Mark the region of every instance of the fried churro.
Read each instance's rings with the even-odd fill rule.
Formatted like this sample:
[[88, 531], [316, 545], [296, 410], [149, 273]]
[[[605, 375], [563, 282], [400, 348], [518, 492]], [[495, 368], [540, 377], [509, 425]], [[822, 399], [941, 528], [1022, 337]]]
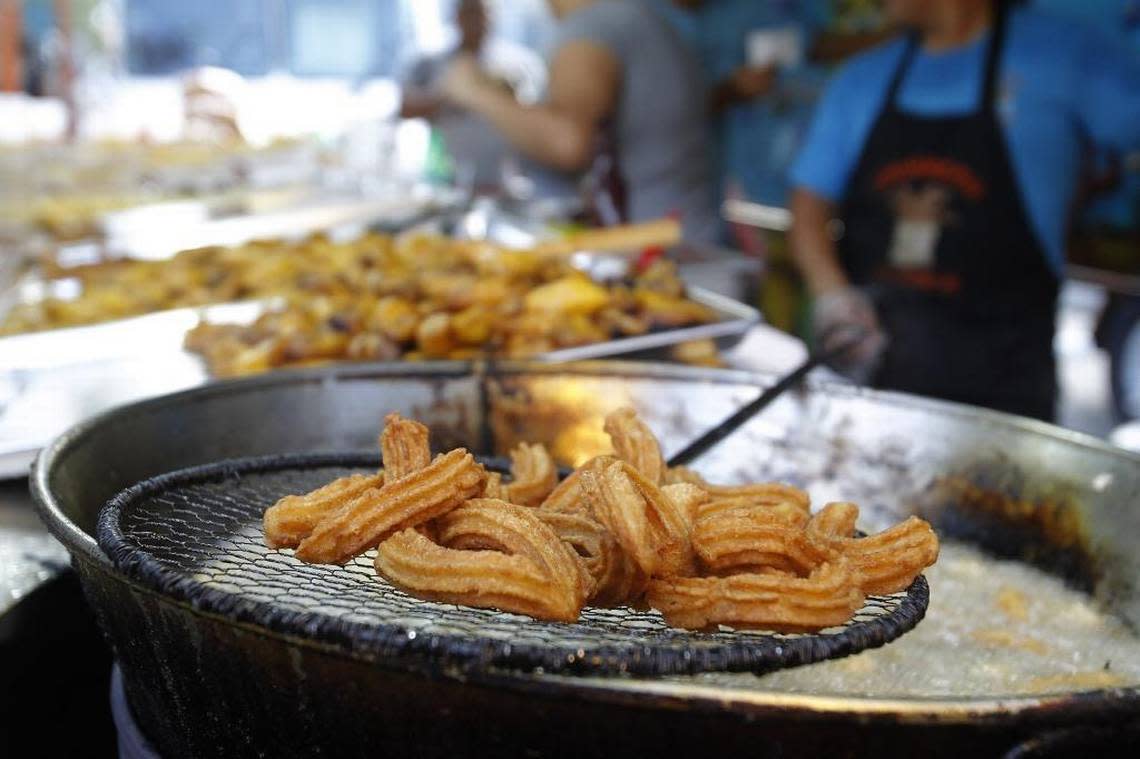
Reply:
[[385, 424], [380, 437], [380, 444], [385, 470], [389, 479], [396, 480], [412, 474], [428, 466], [431, 460], [428, 428], [419, 422], [402, 418], [399, 414], [389, 414], [385, 419]]
[[813, 515], [807, 525], [808, 532], [814, 535], [822, 537], [853, 538], [859, 513], [858, 505], [848, 502], [833, 502], [827, 504], [818, 512]]
[[600, 607], [648, 605], [659, 610], [670, 625], [701, 630], [719, 625], [798, 632], [845, 624], [869, 595], [897, 592], [907, 587], [938, 556], [938, 540], [928, 524], [915, 516], [872, 537], [854, 538], [859, 509], [852, 503], [829, 503], [812, 516], [807, 492], [781, 482], [715, 486], [691, 470], [665, 467], [658, 441], [630, 409], [608, 415], [605, 425], [618, 455], [592, 458], [560, 482], [554, 460], [543, 445], [520, 444], [511, 453], [511, 479], [484, 470], [464, 448], [431, 459], [427, 427], [391, 413], [379, 438], [386, 467], [382, 473], [346, 476], [310, 493], [282, 498], [264, 513], [265, 540], [272, 547], [296, 547], [296, 558], [311, 563], [342, 563], [377, 545], [376, 571], [394, 585], [421, 598], [520, 613], [547, 620], [575, 621], [585, 603]]
[[491, 550], [509, 554], [525, 556], [545, 570], [551, 577], [574, 582], [579, 590], [581, 605], [593, 590], [594, 581], [585, 565], [573, 548], [562, 540], [554, 529], [528, 508], [500, 500], [483, 498], [472, 500], [436, 520], [438, 542], [445, 547], [463, 550]]
[[819, 565], [806, 577], [790, 577], [782, 575], [747, 573], [724, 577], [658, 578], [650, 582], [646, 598], [650, 606], [659, 610], [670, 625], [693, 629], [706, 629], [720, 624], [739, 629], [761, 629], [785, 632], [811, 631], [844, 624], [863, 605], [864, 597], [854, 584], [849, 566], [843, 560]]
[[791, 525], [763, 509], [736, 508], [702, 515], [695, 522], [692, 534], [693, 546], [704, 567], [713, 574], [724, 574], [736, 571], [770, 569], [803, 576], [825, 561], [838, 559], [838, 553], [815, 541], [801, 528]]
[[558, 483], [557, 467], [548, 450], [541, 444], [532, 444], [520, 443], [511, 453], [511, 482], [506, 485], [506, 501], [526, 506], [538, 506], [554, 490]]
[[610, 413], [604, 420], [604, 430], [609, 435], [617, 457], [627, 463], [656, 485], [662, 483], [666, 468], [658, 440], [633, 409], [626, 407]]
[[310, 535], [320, 522], [332, 513], [358, 497], [367, 490], [382, 487], [384, 480], [384, 474], [367, 475], [358, 474], [339, 478], [307, 494], [284, 496], [265, 512], [263, 519], [266, 545], [272, 548], [293, 548]]
[[527, 556], [490, 550], [458, 550], [439, 545], [414, 529], [404, 529], [380, 544], [375, 560], [376, 571], [394, 585], [418, 597], [448, 603], [514, 612], [540, 619], [571, 622], [577, 620], [581, 610], [580, 589], [576, 582], [554, 576]]
[[483, 469], [465, 449], [456, 449], [439, 456], [422, 470], [377, 488], [370, 488], [319, 523], [309, 536], [298, 545], [295, 556], [305, 562], [341, 564], [373, 547], [393, 532], [425, 522], [443, 514], [482, 492], [485, 476]]
[[691, 571], [692, 555], [686, 520], [681, 516], [680, 511], [657, 487], [626, 462], [618, 461], [582, 471], [581, 485], [596, 518], [613, 533], [618, 542], [640, 570], [647, 575], [681, 573]]
[[587, 600], [591, 605], [603, 608], [633, 603], [644, 593], [649, 578], [637, 568], [612, 535], [603, 525], [591, 517], [584, 514], [539, 510], [535, 512], [539, 518], [553, 529], [559, 538], [571, 546], [581, 558], [594, 582], [593, 592]]
[[858, 586], [867, 594], [889, 594], [905, 589], [921, 571], [936, 562], [939, 551], [939, 541], [929, 524], [918, 517], [913, 516], [877, 534], [864, 538], [812, 537], [840, 553], [851, 563]]

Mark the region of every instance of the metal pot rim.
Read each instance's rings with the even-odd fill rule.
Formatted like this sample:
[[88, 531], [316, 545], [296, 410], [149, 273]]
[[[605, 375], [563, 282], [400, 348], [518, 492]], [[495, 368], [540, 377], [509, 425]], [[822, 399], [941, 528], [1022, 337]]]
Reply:
[[[890, 699], [728, 690], [667, 680], [589, 678], [536, 674], [500, 673], [491, 678], [494, 684], [554, 694], [573, 694], [649, 700], [665, 705], [672, 701], [726, 711], [794, 710], [806, 716], [853, 715], [898, 719], [919, 723], [947, 723], [1048, 715], [1057, 710], [1090, 709], [1102, 714], [1107, 703], [1127, 714], [1140, 714], [1140, 686], [1041, 696], [996, 697], [984, 699], [938, 698]], [[67, 430], [40, 453], [33, 466], [30, 485], [37, 512], [52, 533], [78, 561], [92, 564], [136, 592], [153, 593], [115, 571], [93, 538], [65, 515], [52, 491], [52, 475], [59, 462], [99, 428], [120, 418], [184, 399], [231, 393], [236, 386], [250, 391], [275, 385], [407, 376], [454, 377], [487, 375], [489, 366], [482, 362], [445, 362], [348, 364], [275, 372], [255, 377], [228, 380], [126, 405], [102, 413]], [[1140, 465], [1140, 454], [1114, 447], [1096, 438], [1039, 421], [953, 403], [826, 382], [808, 380], [809, 387], [833, 394], [864, 395], [896, 405], [936, 409], [942, 414], [969, 418], [979, 424], [1011, 427], [1056, 438]], [[540, 374], [573, 372], [581, 375], [655, 377], [712, 382], [752, 384], [762, 388], [774, 381], [771, 376], [747, 371], [688, 367], [669, 364], [621, 361], [587, 362], [557, 365], [522, 361], [506, 361], [493, 364], [495, 374]], [[324, 647], [258, 628], [257, 633], [286, 643], [329, 651]], [[163, 595], [162, 602], [183, 605]], [[204, 613], [185, 605], [185, 610], [199, 615]]]

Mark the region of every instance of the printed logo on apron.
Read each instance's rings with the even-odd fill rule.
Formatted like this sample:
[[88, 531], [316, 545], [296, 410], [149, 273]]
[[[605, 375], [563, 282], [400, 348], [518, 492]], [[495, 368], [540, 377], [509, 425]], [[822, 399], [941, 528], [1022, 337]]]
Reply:
[[945, 229], [957, 223], [959, 217], [954, 210], [955, 204], [983, 202], [986, 194], [985, 182], [966, 164], [944, 156], [931, 155], [906, 158], [885, 164], [874, 176], [874, 189], [886, 197], [894, 219], [893, 230], [883, 269], [877, 274], [881, 278], [920, 289], [955, 294], [961, 289], [961, 280], [957, 274], [935, 272], [938, 247]]

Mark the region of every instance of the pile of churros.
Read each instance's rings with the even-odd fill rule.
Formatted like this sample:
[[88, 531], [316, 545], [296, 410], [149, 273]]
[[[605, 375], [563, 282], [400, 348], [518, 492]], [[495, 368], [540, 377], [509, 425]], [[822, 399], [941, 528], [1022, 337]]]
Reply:
[[308, 494], [285, 496], [264, 513], [265, 542], [272, 548], [293, 548], [296, 558], [309, 563], [342, 564], [376, 547], [375, 570], [394, 586], [423, 599], [525, 614], [543, 620], [575, 622], [585, 606], [656, 608], [671, 626], [693, 629], [737, 628], [802, 633], [845, 624], [864, 604], [867, 595], [900, 592], [938, 558], [939, 542], [928, 523], [914, 516], [872, 537], [856, 537], [857, 505], [831, 502], [812, 514], [807, 492], [781, 483], [714, 486], [687, 468], [667, 468], [657, 439], [631, 409], [622, 409], [607, 416], [604, 426], [613, 443], [614, 455], [595, 457], [560, 481], [556, 463], [543, 446], [523, 444], [511, 452], [510, 478], [486, 469], [464, 448], [431, 457], [427, 427], [390, 414], [380, 436], [384, 470], [340, 478]]

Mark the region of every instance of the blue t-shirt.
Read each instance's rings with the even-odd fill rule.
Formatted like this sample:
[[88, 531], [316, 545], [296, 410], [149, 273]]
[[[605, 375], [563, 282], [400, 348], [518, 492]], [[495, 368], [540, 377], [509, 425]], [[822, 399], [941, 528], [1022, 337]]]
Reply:
[[[1009, 146], [1013, 167], [1031, 221], [1056, 271], [1063, 263], [1064, 240], [1085, 151], [1091, 147], [1123, 152], [1140, 147], [1140, 61], [1125, 48], [1087, 27], [1027, 7], [1012, 11], [998, 82], [998, 112]], [[791, 170], [791, 183], [835, 202], [841, 201], [871, 129], [883, 106], [888, 85], [905, 49], [905, 40], [895, 40], [852, 59], [833, 79], [819, 104], [805, 144]], [[901, 87], [897, 103], [903, 111], [925, 115], [958, 115], [978, 108], [988, 34], [966, 46], [939, 53], [918, 52]]]

